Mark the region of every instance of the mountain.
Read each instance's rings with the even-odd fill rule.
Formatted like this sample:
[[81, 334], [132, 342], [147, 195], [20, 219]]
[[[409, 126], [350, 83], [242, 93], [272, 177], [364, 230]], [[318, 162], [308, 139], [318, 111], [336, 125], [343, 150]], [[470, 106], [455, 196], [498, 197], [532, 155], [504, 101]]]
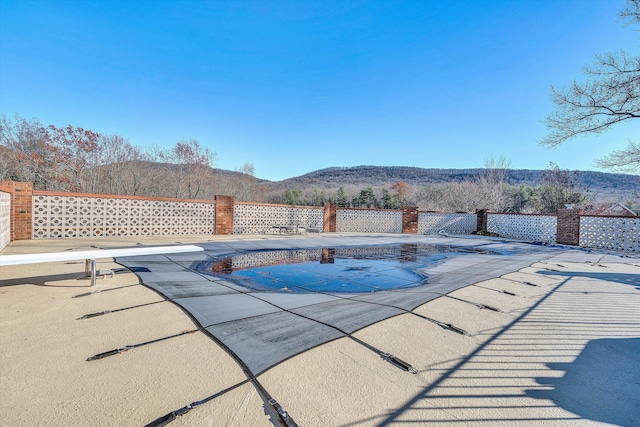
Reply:
[[[412, 186], [417, 187], [429, 184], [469, 181], [476, 178], [483, 169], [430, 169], [415, 167], [393, 166], [357, 166], [353, 167], [331, 167], [315, 171], [299, 176], [275, 182], [263, 181], [264, 185], [272, 191], [300, 188], [336, 189], [342, 186], [373, 187], [390, 185], [397, 182], [404, 182]], [[606, 193], [612, 191], [616, 193], [632, 192], [640, 189], [640, 176], [624, 174], [589, 171], [579, 171], [582, 183], [596, 193]], [[506, 171], [506, 179], [509, 184], [516, 186], [523, 184], [534, 186], [538, 184], [543, 170], [517, 170], [511, 169]]]

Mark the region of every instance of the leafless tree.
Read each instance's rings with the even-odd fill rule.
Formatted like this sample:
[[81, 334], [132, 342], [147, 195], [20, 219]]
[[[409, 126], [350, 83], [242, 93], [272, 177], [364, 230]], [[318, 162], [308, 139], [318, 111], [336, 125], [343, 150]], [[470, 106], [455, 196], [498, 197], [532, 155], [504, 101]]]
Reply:
[[58, 178], [61, 170], [58, 148], [50, 143], [49, 136], [47, 129], [41, 122], [34, 118], [28, 120], [17, 115], [11, 120], [3, 113], [0, 119], [0, 145], [7, 148], [9, 158], [7, 162], [8, 170], [3, 173], [6, 177], [19, 181], [32, 182], [35, 188], [43, 190], [60, 190]]
[[203, 198], [206, 188], [212, 181], [213, 177], [213, 173], [212, 169], [217, 158], [217, 154], [208, 148], [203, 146], [195, 139], [188, 139], [177, 142], [171, 149], [165, 150], [155, 147], [154, 154], [164, 165], [164, 179], [167, 192], [172, 192], [168, 196], [179, 198]]
[[563, 209], [569, 206], [577, 209], [585, 207], [590, 200], [589, 189], [582, 183], [579, 171], [571, 171], [560, 169], [555, 163], [550, 163], [549, 168], [542, 173], [540, 179], [540, 190], [543, 213], [556, 213], [559, 209]]
[[[580, 82], [574, 81], [570, 87], [551, 87], [551, 99], [556, 104], [555, 109], [545, 120], [549, 133], [540, 143], [545, 146], [554, 147], [577, 136], [601, 133], [620, 123], [640, 118], [640, 56], [624, 51], [619, 51], [596, 55], [594, 64], [582, 68], [587, 80]], [[640, 23], [640, 0], [627, 0], [627, 7], [619, 14], [630, 23]], [[620, 167], [633, 169], [639, 167], [637, 163], [633, 166], [628, 163], [621, 165], [611, 163], [618, 155], [602, 160], [602, 165], [610, 165], [614, 168]], [[624, 157], [628, 149], [632, 153], [636, 147], [632, 144], [619, 152]]]
[[154, 172], [155, 168], [150, 164], [151, 158], [147, 152], [140, 148], [131, 144], [128, 140], [116, 134], [103, 136], [99, 140], [95, 154], [97, 166], [91, 168], [92, 178], [86, 191], [97, 193], [131, 195], [154, 195], [153, 190], [158, 179], [158, 174]]
[[485, 161], [485, 167], [480, 173], [474, 182], [477, 186], [477, 193], [471, 197], [476, 200], [476, 208], [481, 209], [487, 209], [494, 212], [501, 212], [507, 209], [510, 204], [511, 200], [507, 183], [507, 173], [511, 163], [509, 160], [502, 156], [498, 158], [492, 157]]
[[627, 147], [623, 149], [614, 151], [614, 152], [597, 160], [595, 164], [599, 167], [619, 172], [626, 172], [636, 174], [640, 174], [640, 141], [633, 141], [629, 140]]
[[640, 0], [627, 0], [627, 5], [620, 13], [621, 18], [628, 21], [626, 25], [633, 24], [640, 24]]

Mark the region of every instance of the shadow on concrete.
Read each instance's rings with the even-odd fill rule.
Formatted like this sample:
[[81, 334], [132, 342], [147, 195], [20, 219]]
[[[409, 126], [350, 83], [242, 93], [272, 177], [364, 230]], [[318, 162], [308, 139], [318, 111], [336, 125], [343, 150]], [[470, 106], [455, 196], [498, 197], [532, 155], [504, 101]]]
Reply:
[[568, 271], [564, 272], [541, 270], [535, 273], [548, 276], [556, 276], [576, 278], [577, 277], [590, 278], [595, 280], [599, 280], [635, 286], [637, 290], [640, 290], [640, 274], [620, 273], [609, 273], [595, 272], [591, 273], [587, 272], [578, 272]]
[[532, 398], [551, 400], [558, 406], [563, 408], [586, 419], [626, 426], [638, 425], [640, 418], [640, 338], [629, 338], [625, 339], [597, 339], [589, 342], [573, 363], [550, 363], [546, 365], [551, 369], [567, 371], [561, 378], [541, 378], [537, 381], [543, 385], [552, 386], [553, 390], [529, 390], [526, 394]]
[[[3, 287], [21, 285], [29, 285], [53, 287], [82, 287], [91, 286], [91, 282], [89, 277], [85, 277], [84, 273], [63, 273], [65, 274], [45, 275], [41, 276], [23, 277], [14, 278], [12, 279], [0, 280], [0, 288]], [[78, 280], [78, 285], [60, 285], [53, 283], [60, 281], [67, 281], [70, 280]]]

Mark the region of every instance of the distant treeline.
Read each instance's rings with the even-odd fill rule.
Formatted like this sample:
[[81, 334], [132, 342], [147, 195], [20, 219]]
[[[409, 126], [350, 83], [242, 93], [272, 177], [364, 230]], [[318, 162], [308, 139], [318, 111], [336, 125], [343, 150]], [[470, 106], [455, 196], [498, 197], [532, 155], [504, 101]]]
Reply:
[[[563, 170], [551, 163], [549, 169], [542, 171], [520, 171], [492, 169], [442, 170], [397, 167], [393, 168], [369, 167], [324, 169], [301, 177], [280, 182], [276, 188], [285, 183], [319, 183], [313, 178], [319, 178], [327, 187], [303, 186], [271, 191], [269, 199], [274, 203], [301, 205], [321, 205], [326, 202], [335, 203], [339, 206], [396, 209], [403, 206], [417, 206], [423, 210], [463, 212], [472, 212], [478, 209], [487, 209], [496, 212], [533, 213], [554, 213], [568, 205], [595, 213], [603, 213], [613, 202], [621, 202], [636, 212], [640, 212], [640, 198], [638, 194], [639, 183], [632, 185], [638, 177], [620, 174], [588, 173], [602, 185], [606, 183], [600, 175], [614, 175], [617, 179], [609, 183], [614, 189], [595, 191], [586, 185], [583, 172]], [[435, 177], [436, 183], [420, 183], [411, 185], [404, 180], [388, 185], [368, 185], [346, 184], [335, 188], [335, 182], [342, 182], [343, 178], [363, 181], [369, 175], [368, 182], [386, 182], [390, 179], [411, 176], [400, 172], [409, 170], [415, 174], [420, 171], [422, 179], [426, 176]], [[511, 184], [520, 181], [514, 177], [531, 179], [536, 178], [534, 183]], [[357, 175], [354, 171], [360, 171], [364, 175]], [[388, 173], [382, 174], [381, 169]]]
[[396, 209], [403, 206], [417, 206], [423, 210], [472, 212], [478, 209], [488, 209], [495, 212], [553, 212], [566, 205], [589, 208], [596, 213], [609, 203], [621, 202], [638, 212], [640, 180], [638, 176], [612, 173], [566, 171], [553, 164], [546, 170], [515, 170], [507, 168], [508, 162], [501, 159], [476, 169], [427, 169], [415, 167], [390, 167], [368, 166], [327, 168], [278, 182], [256, 179], [253, 164], [246, 163], [235, 171], [214, 169], [217, 154], [193, 139], [181, 140], [170, 148], [136, 146], [117, 134], [105, 135], [70, 125], [66, 127], [46, 126], [37, 120], [0, 115], [0, 179], [33, 182], [35, 189], [73, 192], [201, 199], [210, 199], [217, 195], [228, 195], [245, 202], [267, 202], [298, 205], [321, 205], [327, 201], [343, 207], [359, 207]]
[[[455, 182], [473, 181], [478, 175], [482, 173], [484, 168], [462, 169], [446, 169], [392, 166], [358, 166], [354, 167], [334, 167], [319, 170], [297, 177], [269, 184], [272, 189], [301, 188], [311, 187], [322, 188], [337, 188], [341, 186], [368, 186], [379, 187], [391, 184], [395, 182], [404, 182], [412, 186], [418, 186], [430, 184], [441, 184]], [[640, 185], [639, 177], [634, 175], [588, 171], [580, 171], [580, 178], [583, 185], [594, 190], [605, 189], [614, 189], [624, 191], [632, 191], [638, 189]], [[505, 169], [505, 182], [511, 185], [518, 186], [522, 184], [536, 186], [540, 181], [543, 170]]]

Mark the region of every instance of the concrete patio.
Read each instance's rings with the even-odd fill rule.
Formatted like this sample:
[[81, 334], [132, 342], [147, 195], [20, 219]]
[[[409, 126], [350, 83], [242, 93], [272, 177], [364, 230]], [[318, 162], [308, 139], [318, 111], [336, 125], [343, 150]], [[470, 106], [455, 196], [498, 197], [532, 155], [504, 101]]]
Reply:
[[[99, 269], [114, 269], [115, 277], [99, 279], [94, 289], [83, 273], [83, 262], [0, 267], [0, 407], [4, 415], [1, 425], [145, 425], [194, 401], [209, 400], [176, 418], [172, 425], [278, 425], [277, 414], [265, 400], [265, 391], [301, 426], [454, 425], [637, 425], [640, 411], [640, 259], [557, 246], [539, 246], [501, 239], [385, 234], [332, 233], [297, 236], [212, 236], [37, 240], [11, 242], [2, 255], [179, 243], [200, 245], [209, 257], [271, 249], [326, 248], [392, 243], [456, 245], [510, 251], [509, 255], [493, 256], [472, 254], [452, 258], [427, 268], [429, 283], [423, 287], [361, 294], [305, 294], [296, 299], [276, 293], [248, 291], [192, 271], [190, 254], [138, 257], [99, 261]], [[378, 349], [410, 364], [418, 373], [410, 373], [381, 356]], [[114, 349], [125, 349], [113, 356], [87, 361], [92, 356]], [[442, 326], [449, 324], [465, 331], [466, 335]], [[196, 294], [184, 295], [185, 285]]]

